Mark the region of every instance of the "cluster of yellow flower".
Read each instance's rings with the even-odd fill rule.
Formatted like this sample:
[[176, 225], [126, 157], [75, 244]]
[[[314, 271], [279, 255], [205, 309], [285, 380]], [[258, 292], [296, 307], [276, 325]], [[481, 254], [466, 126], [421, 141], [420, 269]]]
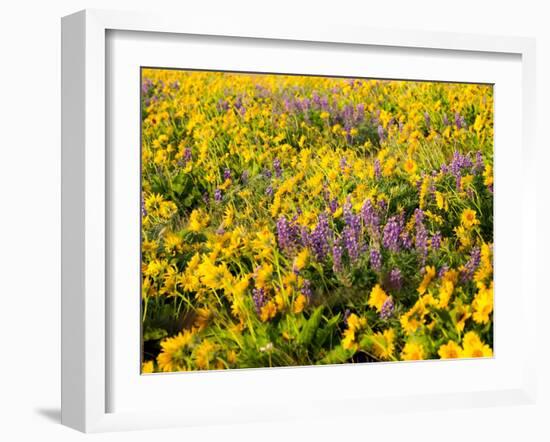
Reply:
[[144, 69], [142, 73], [142, 278], [143, 372], [149, 372], [492, 356], [493, 330], [493, 87], [485, 85]]

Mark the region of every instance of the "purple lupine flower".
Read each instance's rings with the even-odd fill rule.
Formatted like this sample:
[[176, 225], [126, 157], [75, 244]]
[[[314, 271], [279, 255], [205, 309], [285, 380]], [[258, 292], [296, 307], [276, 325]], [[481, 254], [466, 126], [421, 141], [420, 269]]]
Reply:
[[426, 260], [428, 249], [427, 244], [428, 238], [428, 234], [423, 222], [424, 217], [424, 213], [421, 209], [417, 208], [414, 213], [415, 219], [416, 234], [415, 241], [415, 245], [417, 250], [420, 254], [422, 259], [422, 265], [424, 265]]
[[424, 118], [425, 124], [428, 129], [430, 128], [430, 125], [431, 121], [430, 116], [428, 112], [424, 112]]
[[224, 112], [228, 110], [230, 106], [229, 107], [229, 103], [225, 100], [221, 99], [218, 102], [216, 107], [217, 107], [218, 112]]
[[151, 79], [145, 79], [143, 83], [142, 84], [142, 93], [145, 95], [147, 95], [151, 88], [152, 90], [153, 86], [153, 83]]
[[392, 316], [394, 309], [394, 304], [393, 300], [391, 296], [389, 296], [384, 302], [381, 309], [379, 317], [384, 320], [388, 319]]
[[444, 114], [443, 117], [443, 122], [444, 126], [449, 126], [450, 123], [446, 114]]
[[224, 180], [227, 180], [231, 179], [231, 171], [230, 169], [226, 167], [224, 170], [223, 174]]
[[190, 147], [186, 147], [184, 150], [184, 154], [183, 156], [185, 163], [188, 163], [192, 161], [192, 151]]
[[204, 192], [202, 196], [203, 202], [206, 204], [204, 205], [209, 205], [210, 201], [210, 197], [208, 192]]
[[269, 197], [272, 197], [274, 192], [273, 188], [271, 185], [267, 187], [265, 191], [265, 195]]
[[317, 261], [322, 261], [326, 256], [328, 252], [329, 246], [329, 240], [332, 236], [332, 231], [331, 231], [328, 223], [328, 219], [325, 213], [321, 213], [318, 217], [318, 221], [317, 225], [313, 230], [309, 236], [309, 241], [312, 248]]
[[280, 216], [277, 221], [276, 225], [277, 233], [278, 245], [281, 250], [288, 250], [291, 246], [292, 240], [290, 235], [291, 235], [289, 224], [285, 216]]
[[170, 85], [171, 88], [174, 89], [179, 89], [180, 85], [179, 81], [175, 80], [177, 81], [172, 82]]
[[392, 216], [388, 221], [385, 226], [383, 230], [383, 246], [387, 249], [393, 252], [399, 252], [400, 248], [400, 237], [403, 227], [402, 222], [398, 216]]
[[472, 250], [469, 258], [467, 262], [464, 266], [460, 273], [460, 278], [462, 282], [465, 282], [471, 280], [473, 276], [475, 271], [479, 265], [480, 261], [480, 248], [476, 246]]
[[348, 253], [351, 262], [354, 263], [358, 260], [360, 251], [360, 246], [355, 234], [354, 230], [349, 226], [345, 226], [342, 233], [345, 247]]
[[332, 249], [333, 267], [333, 271], [336, 273], [340, 273], [342, 270], [342, 261], [343, 249], [339, 244], [335, 244]]
[[351, 204], [349, 197], [343, 207], [343, 215], [346, 225], [344, 228], [343, 233], [344, 244], [352, 263], [356, 262], [359, 257], [362, 247], [361, 224], [359, 216], [353, 213]]
[[475, 174], [482, 172], [484, 169], [484, 164], [483, 157], [481, 151], [477, 151], [476, 154], [474, 166], [473, 165], [472, 172]]
[[278, 178], [280, 178], [282, 174], [282, 170], [280, 160], [277, 158], [275, 158], [273, 162], [273, 167], [275, 172], [275, 176]]
[[438, 231], [432, 236], [431, 241], [431, 246], [434, 251], [436, 251], [440, 249], [441, 245], [441, 241], [442, 237], [440, 232]]
[[390, 271], [389, 278], [389, 282], [392, 289], [396, 290], [400, 290], [402, 287], [402, 274], [399, 268], [395, 267]]
[[253, 290], [253, 299], [255, 306], [255, 307], [257, 314], [260, 314], [262, 308], [266, 301], [265, 292], [263, 288], [256, 288], [256, 286]]
[[241, 175], [241, 180], [243, 184], [246, 184], [248, 182], [249, 176], [249, 172], [248, 170], [244, 170]]
[[383, 129], [382, 125], [378, 125], [377, 131], [379, 138], [380, 142], [384, 141], [385, 137], [384, 128]]
[[380, 222], [379, 217], [374, 208], [370, 199], [367, 199], [363, 204], [361, 211], [361, 216], [364, 223], [371, 236], [378, 236], [379, 230], [379, 226]]
[[217, 203], [221, 202], [222, 198], [222, 193], [221, 189], [217, 188], [215, 191], [214, 198]]
[[413, 246], [413, 239], [411, 235], [407, 232], [403, 231], [400, 238], [402, 246], [407, 250], [410, 250]]
[[146, 208], [144, 199], [142, 196], [141, 201], [141, 210], [142, 216], [143, 218], [147, 216], [148, 213]]
[[380, 179], [381, 175], [381, 165], [379, 159], [375, 159], [374, 162], [374, 175], [377, 180]]
[[373, 269], [377, 272], [381, 271], [382, 263], [382, 257], [379, 250], [375, 248], [371, 248], [370, 253], [370, 263]]
[[309, 300], [311, 298], [312, 294], [311, 283], [308, 279], [304, 279], [303, 285], [301, 289], [301, 293]]
[[272, 178], [272, 174], [271, 170], [270, 170], [266, 168], [263, 171], [263, 175], [266, 179], [270, 179]]
[[347, 160], [345, 156], [341, 158], [339, 163], [341, 171], [344, 172], [346, 169], [348, 165], [347, 164]]
[[364, 121], [365, 113], [365, 105], [362, 103], [361, 103], [356, 106], [356, 122], [359, 123], [363, 122]]
[[458, 129], [460, 129], [466, 126], [465, 120], [463, 116], [461, 116], [458, 112], [456, 113], [455, 114], [455, 123]]
[[332, 214], [334, 214], [338, 208], [338, 202], [337, 198], [333, 198], [335, 199], [330, 200], [329, 205], [329, 209]]

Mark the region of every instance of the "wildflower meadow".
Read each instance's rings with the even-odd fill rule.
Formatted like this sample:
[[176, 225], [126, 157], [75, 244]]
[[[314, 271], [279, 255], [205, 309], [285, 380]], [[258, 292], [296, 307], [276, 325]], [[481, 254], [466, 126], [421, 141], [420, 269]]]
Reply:
[[493, 89], [492, 85], [215, 72], [144, 68], [141, 73], [141, 191], [141, 269], [142, 373], [198, 370], [436, 359], [493, 357]]

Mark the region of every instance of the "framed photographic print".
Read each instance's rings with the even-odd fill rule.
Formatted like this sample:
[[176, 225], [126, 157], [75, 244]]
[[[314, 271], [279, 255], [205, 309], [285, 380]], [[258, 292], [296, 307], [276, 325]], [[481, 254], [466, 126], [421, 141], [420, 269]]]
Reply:
[[536, 389], [530, 357], [535, 326], [528, 312], [536, 293], [529, 263], [535, 247], [532, 160], [533, 151], [534, 43], [529, 39], [344, 28], [217, 27], [205, 21], [88, 10], [63, 18], [63, 330], [62, 421], [82, 431], [193, 425], [334, 414], [367, 414], [372, 410], [400, 410], [530, 402]]

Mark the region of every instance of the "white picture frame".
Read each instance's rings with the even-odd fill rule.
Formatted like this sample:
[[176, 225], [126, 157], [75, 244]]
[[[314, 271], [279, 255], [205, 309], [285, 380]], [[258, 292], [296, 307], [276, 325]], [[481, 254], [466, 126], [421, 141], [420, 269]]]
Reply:
[[[388, 411], [494, 405], [509, 403], [532, 403], [536, 394], [534, 351], [535, 322], [527, 320], [528, 307], [536, 304], [534, 266], [529, 266], [529, 256], [535, 256], [536, 192], [526, 191], [535, 187], [534, 167], [535, 41], [526, 38], [348, 28], [341, 26], [303, 26], [299, 28], [282, 24], [270, 27], [264, 23], [212, 23], [207, 18], [158, 16], [148, 14], [87, 10], [62, 18], [62, 351], [62, 423], [84, 432], [237, 422], [294, 417], [324, 416], [334, 412], [334, 404], [338, 404], [339, 413], [366, 414], [375, 409]], [[288, 406], [286, 410], [276, 404], [262, 409], [254, 404], [242, 404], [224, 413], [207, 414], [204, 407], [197, 407], [196, 413], [159, 407], [155, 412], [110, 410], [109, 403], [111, 358], [107, 328], [112, 320], [107, 293], [108, 281], [108, 245], [114, 230], [108, 229], [109, 207], [108, 165], [106, 121], [108, 117], [107, 50], [107, 32], [153, 32], [162, 35], [187, 35], [229, 37], [291, 42], [335, 43], [340, 45], [429, 50], [474, 53], [478, 58], [488, 54], [510, 54], [521, 58], [521, 157], [523, 184], [521, 190], [521, 297], [517, 307], [523, 314], [519, 318], [526, 344], [521, 358], [522, 376], [502, 388], [480, 389], [459, 393], [432, 392], [421, 396], [405, 397], [393, 394], [376, 398], [376, 402], [360, 395], [352, 398], [336, 394], [324, 400], [313, 400], [310, 408]], [[206, 380], [220, 385], [237, 379], [217, 373]], [[324, 376], [330, 376], [338, 367], [324, 367]], [[297, 377], [299, 373], [285, 370], [287, 378]]]

